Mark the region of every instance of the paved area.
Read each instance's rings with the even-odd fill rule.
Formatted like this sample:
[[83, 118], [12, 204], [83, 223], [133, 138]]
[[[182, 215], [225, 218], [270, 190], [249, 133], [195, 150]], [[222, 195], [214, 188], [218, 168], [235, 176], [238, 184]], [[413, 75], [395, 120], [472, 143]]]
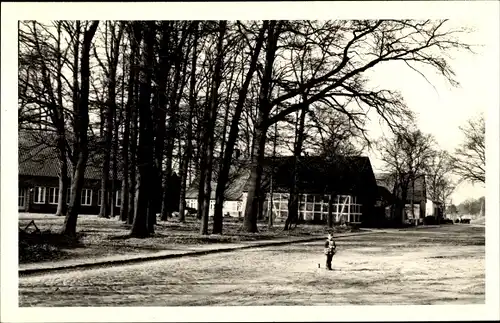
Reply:
[[340, 250], [334, 258], [334, 271], [327, 271], [324, 267], [324, 255], [321, 241], [242, 250], [224, 253], [217, 253], [196, 257], [186, 257], [79, 271], [53, 273], [20, 278], [19, 283], [20, 306], [178, 306], [201, 305], [326, 305], [349, 304], [461, 304], [484, 303], [485, 276], [484, 269], [484, 228], [453, 225], [447, 227], [409, 231], [394, 230], [390, 232], [340, 238], [336, 241]]

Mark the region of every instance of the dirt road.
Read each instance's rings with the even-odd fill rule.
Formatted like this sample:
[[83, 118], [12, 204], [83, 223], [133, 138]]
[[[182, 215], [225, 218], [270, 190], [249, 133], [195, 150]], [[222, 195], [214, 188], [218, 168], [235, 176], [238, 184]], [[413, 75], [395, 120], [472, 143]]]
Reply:
[[403, 231], [393, 230], [389, 232], [343, 238], [336, 241], [339, 251], [334, 258], [334, 271], [327, 271], [321, 242], [255, 249], [195, 257], [191, 257], [77, 272], [50, 274], [40, 276], [19, 278], [20, 306], [178, 306], [201, 305], [292, 305], [383, 304], [460, 304], [485, 303], [485, 269], [484, 228], [464, 225], [450, 225], [438, 228]]

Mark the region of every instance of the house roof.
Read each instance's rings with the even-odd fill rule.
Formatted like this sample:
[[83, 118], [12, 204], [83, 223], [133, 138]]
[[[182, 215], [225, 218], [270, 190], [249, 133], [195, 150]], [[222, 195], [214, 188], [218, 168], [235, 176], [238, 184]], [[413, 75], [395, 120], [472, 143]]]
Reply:
[[[410, 182], [407, 193], [407, 203], [408, 203], [413, 199], [414, 202], [418, 202], [426, 200], [426, 186], [425, 175], [420, 175], [414, 179], [414, 185]], [[401, 194], [400, 190], [397, 190], [398, 196], [400, 198], [402, 197]]]
[[[300, 157], [297, 168], [298, 186], [300, 191], [314, 192], [319, 193], [335, 191], [339, 193], [350, 192], [359, 196], [368, 196], [373, 198], [377, 196], [377, 187], [369, 158], [356, 156], [335, 156], [329, 159], [317, 156]], [[261, 187], [267, 192], [270, 187], [271, 171], [273, 171], [273, 191], [289, 191], [291, 183], [293, 170], [293, 155], [283, 157], [269, 157], [264, 159]], [[242, 163], [239, 168], [233, 170], [234, 176], [226, 192], [226, 200], [239, 200], [244, 192], [248, 191], [250, 170], [249, 162]], [[186, 198], [198, 198], [198, 185], [199, 179], [196, 177], [186, 193]], [[215, 198], [216, 181], [212, 181], [211, 199]]]
[[[377, 188], [373, 172], [369, 158], [362, 156], [344, 156], [336, 155], [329, 158], [318, 156], [301, 156], [298, 160], [295, 174], [298, 180], [297, 185], [299, 191], [321, 194], [327, 192], [346, 193], [373, 198], [377, 197]], [[274, 157], [265, 158], [263, 165], [263, 172], [262, 187], [267, 191], [270, 187], [271, 173], [273, 182], [273, 190], [278, 191], [288, 191], [292, 184], [294, 172], [293, 164], [295, 156], [286, 156], [284, 157]], [[248, 181], [244, 189], [248, 191]]]
[[[228, 183], [228, 187], [226, 188], [225, 195], [226, 200], [240, 200], [243, 193], [243, 188], [247, 181], [249, 174], [249, 170], [246, 168], [239, 168], [237, 169], [233, 168], [230, 173], [230, 179]], [[198, 191], [199, 177], [196, 177], [191, 184], [186, 192], [186, 199], [196, 199], [198, 196]], [[217, 184], [216, 180], [212, 180], [211, 185], [211, 193], [210, 198], [215, 199], [216, 192], [215, 192]]]
[[396, 178], [395, 174], [387, 173], [378, 173], [374, 175], [378, 186], [382, 187], [386, 189], [391, 192], [393, 191], [395, 183], [396, 183]]
[[[392, 198], [396, 198], [392, 192], [393, 192], [396, 187], [396, 194], [398, 198], [402, 197], [400, 186], [398, 185], [399, 179], [397, 175], [393, 173], [377, 173], [376, 176], [377, 185], [379, 186], [379, 192], [381, 192], [383, 198], [388, 199], [387, 192], [383, 192], [386, 190], [390, 192]], [[411, 180], [408, 187], [407, 196], [407, 202], [410, 202], [413, 197], [413, 201], [418, 202], [425, 200], [426, 196], [426, 184], [425, 175], [422, 174], [417, 177], [414, 182], [414, 192]], [[404, 175], [402, 174], [403, 178], [408, 178], [408, 174]]]
[[[59, 165], [58, 152], [55, 143], [55, 134], [48, 132], [21, 131], [18, 136], [18, 175], [32, 176], [59, 177]], [[89, 161], [85, 171], [84, 179], [101, 179], [102, 168], [100, 167], [99, 158], [96, 154], [89, 156]], [[72, 174], [72, 165], [68, 157], [68, 173]], [[118, 167], [117, 176], [121, 179], [120, 167]]]

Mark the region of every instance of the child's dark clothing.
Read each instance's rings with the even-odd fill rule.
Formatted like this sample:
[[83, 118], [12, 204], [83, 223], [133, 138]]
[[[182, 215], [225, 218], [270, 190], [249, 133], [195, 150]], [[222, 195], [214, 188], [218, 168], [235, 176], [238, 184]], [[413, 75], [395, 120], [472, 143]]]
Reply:
[[325, 253], [327, 258], [326, 261], [326, 265], [328, 270], [332, 270], [332, 262], [333, 256], [335, 252], [336, 248], [335, 241], [332, 239], [327, 239], [325, 243]]

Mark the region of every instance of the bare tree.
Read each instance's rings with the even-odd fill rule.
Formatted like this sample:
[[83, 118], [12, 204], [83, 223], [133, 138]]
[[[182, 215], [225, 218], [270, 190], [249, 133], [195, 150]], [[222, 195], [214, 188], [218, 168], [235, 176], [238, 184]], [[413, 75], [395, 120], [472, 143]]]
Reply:
[[484, 115], [480, 114], [479, 116], [470, 119], [465, 126], [460, 127], [465, 138], [464, 142], [456, 149], [453, 159], [454, 168], [455, 173], [463, 180], [475, 183], [485, 183], [485, 122]]
[[417, 178], [423, 175], [434, 153], [433, 149], [434, 141], [432, 136], [421, 132], [420, 130], [410, 130], [408, 131], [401, 131], [395, 134], [394, 138], [383, 138], [378, 144], [381, 154], [381, 158], [385, 164], [386, 171], [395, 176], [396, 184], [393, 192], [398, 198], [398, 202], [396, 211], [403, 222], [404, 209], [410, 189], [413, 194], [410, 194], [412, 210], [414, 213], [414, 207], [413, 192], [415, 192], [415, 182]]
[[446, 151], [442, 150], [440, 151], [435, 151], [429, 160], [426, 166], [427, 182], [426, 180], [427, 188], [427, 193], [431, 200], [442, 203], [445, 208], [449, 197], [453, 192], [457, 184], [451, 179], [451, 175], [453, 168], [452, 158]]
[[74, 108], [74, 124], [75, 142], [73, 150], [73, 154], [76, 161], [71, 184], [71, 192], [68, 210], [61, 232], [67, 235], [76, 235], [76, 229], [77, 219], [81, 201], [81, 193], [88, 156], [88, 141], [87, 134], [89, 122], [89, 113], [88, 109], [89, 101], [89, 84], [90, 70], [89, 61], [92, 42], [98, 26], [99, 21], [93, 21], [89, 27], [85, 27], [84, 32], [81, 53], [80, 68], [80, 75], [81, 83], [80, 90], [78, 94], [78, 103]]
[[[38, 22], [20, 22], [19, 35], [20, 52], [19, 95], [19, 127], [25, 129], [35, 127], [44, 131], [38, 132], [32, 132], [31, 139], [46, 146], [53, 146], [57, 152], [59, 167], [59, 196], [56, 215], [61, 216], [66, 213], [66, 196], [69, 183], [68, 172], [68, 146], [66, 124], [70, 111], [64, 106], [72, 87], [74, 92], [77, 83], [73, 84], [64, 76], [63, 70], [72, 69], [74, 75], [78, 75], [79, 24], [74, 27], [68, 22], [56, 21], [49, 25], [45, 25]], [[72, 44], [74, 44], [75, 63], [71, 66], [68, 56]], [[46, 133], [52, 131], [56, 134], [54, 143], [48, 140]], [[74, 106], [77, 101], [73, 101]]]
[[196, 99], [197, 99], [196, 86], [196, 74], [198, 47], [199, 31], [198, 22], [194, 22], [193, 27], [192, 55], [191, 62], [189, 96], [189, 109], [186, 133], [186, 146], [183, 157], [181, 162], [180, 173], [181, 186], [180, 187], [179, 216], [179, 222], [185, 222], [185, 216], [186, 202], [185, 200], [186, 194], [187, 178], [189, 165], [192, 157], [193, 143], [192, 144], [193, 130], [193, 119], [197, 104]]
[[187, 60], [189, 51], [186, 42], [193, 26], [192, 22], [185, 22], [180, 25], [181, 31], [173, 29], [174, 38], [171, 63], [173, 64], [173, 77], [170, 90], [168, 114], [168, 126], [166, 130], [166, 137], [167, 141], [165, 149], [165, 161], [166, 165], [163, 192], [163, 197], [161, 211], [161, 219], [166, 221], [171, 214], [173, 206], [171, 202], [174, 201], [177, 203], [177, 198], [173, 200], [168, 196], [172, 179], [173, 156], [175, 144], [175, 139], [179, 136], [177, 131], [179, 112], [179, 106], [186, 79], [186, 72]]
[[[258, 59], [264, 40], [264, 35], [270, 22], [265, 21], [259, 30], [255, 40], [254, 48], [249, 50], [251, 50], [249, 67], [242, 85], [239, 91], [237, 104], [234, 109], [228, 138], [225, 147], [221, 170], [218, 178], [216, 190], [216, 198], [214, 212], [214, 223], [213, 234], [222, 233], [222, 217], [224, 197], [224, 193], [227, 187], [230, 169], [231, 165], [235, 146], [238, 134], [241, 115], [248, 92], [249, 85], [257, 68]], [[238, 23], [241, 30], [241, 23]]]
[[[265, 134], [269, 126], [304, 107], [320, 100], [327, 104], [334, 104], [338, 98], [352, 98], [362, 111], [371, 106], [390, 125], [394, 127], [401, 122], [401, 118], [407, 117], [409, 112], [400, 95], [394, 91], [369, 89], [365, 72], [381, 63], [392, 61], [401, 63], [420, 73], [416, 67], [424, 65], [431, 66], [452, 84], [456, 86], [453, 71], [443, 54], [458, 49], [470, 49], [469, 46], [456, 39], [455, 35], [463, 30], [446, 30], [446, 21], [436, 21], [386, 20], [364, 21], [341, 21], [313, 22], [318, 26], [308, 39], [318, 44], [331, 44], [327, 46], [319, 46], [317, 51], [326, 53], [325, 71], [301, 84], [288, 77], [281, 80], [282, 94], [265, 102], [264, 112], [274, 107], [283, 107], [270, 118], [262, 114], [256, 125], [254, 141], [258, 141], [262, 148], [265, 144]], [[260, 188], [261, 166], [258, 161], [262, 161], [264, 149], [254, 149], [259, 156], [254, 156], [247, 203], [245, 211], [244, 229], [255, 233], [258, 209], [256, 199]], [[268, 45], [266, 58], [265, 71], [271, 69], [276, 57], [276, 49], [271, 53]], [[288, 40], [287, 35], [292, 35], [297, 32], [293, 24], [286, 24], [282, 37]], [[261, 84], [263, 89], [268, 76], [264, 71]], [[307, 101], [301, 100], [306, 89], [309, 91]], [[334, 33], [323, 34], [322, 30], [334, 30]]]
[[151, 106], [151, 91], [152, 67], [154, 58], [155, 26], [155, 22], [151, 21], [141, 22], [144, 36], [143, 47], [141, 57], [141, 66], [138, 77], [139, 85], [139, 93], [138, 110], [140, 126], [139, 127], [138, 164], [138, 180], [136, 194], [135, 214], [130, 235], [134, 237], [144, 238], [148, 236], [154, 229], [148, 225], [148, 210], [150, 206], [151, 198], [150, 185], [152, 181], [153, 155], [153, 124]]
[[[119, 59], [120, 49], [124, 28], [124, 24], [120, 22], [105, 22], [104, 41], [104, 51], [106, 60], [103, 62], [97, 52], [97, 47], [94, 47], [94, 53], [99, 65], [103, 71], [106, 78], [107, 90], [107, 96], [104, 115], [105, 116], [104, 139], [104, 152], [109, 152], [103, 154], [101, 181], [101, 205], [99, 217], [109, 217], [109, 212], [113, 213], [114, 197], [114, 184], [110, 186], [110, 163], [112, 154], [109, 153], [112, 149], [113, 140], [117, 141], [117, 138], [113, 138], [114, 128], [114, 121], [117, 111], [116, 93], [117, 83], [117, 71]], [[113, 166], [116, 170], [116, 161]], [[116, 156], [116, 152], [112, 155]]]
[[222, 74], [224, 55], [223, 44], [227, 26], [227, 21], [222, 20], [218, 22], [217, 49], [216, 63], [214, 67], [214, 71], [211, 91], [210, 94], [210, 103], [208, 107], [208, 112], [204, 134], [205, 162], [204, 169], [202, 169], [202, 175], [204, 178], [204, 184], [203, 188], [204, 192], [204, 196], [203, 203], [200, 207], [202, 208], [202, 219], [200, 229], [200, 234], [208, 234], [208, 222], [210, 203], [212, 172], [214, 145], [214, 129], [217, 110], [219, 102], [219, 95], [218, 93], [222, 78]]

